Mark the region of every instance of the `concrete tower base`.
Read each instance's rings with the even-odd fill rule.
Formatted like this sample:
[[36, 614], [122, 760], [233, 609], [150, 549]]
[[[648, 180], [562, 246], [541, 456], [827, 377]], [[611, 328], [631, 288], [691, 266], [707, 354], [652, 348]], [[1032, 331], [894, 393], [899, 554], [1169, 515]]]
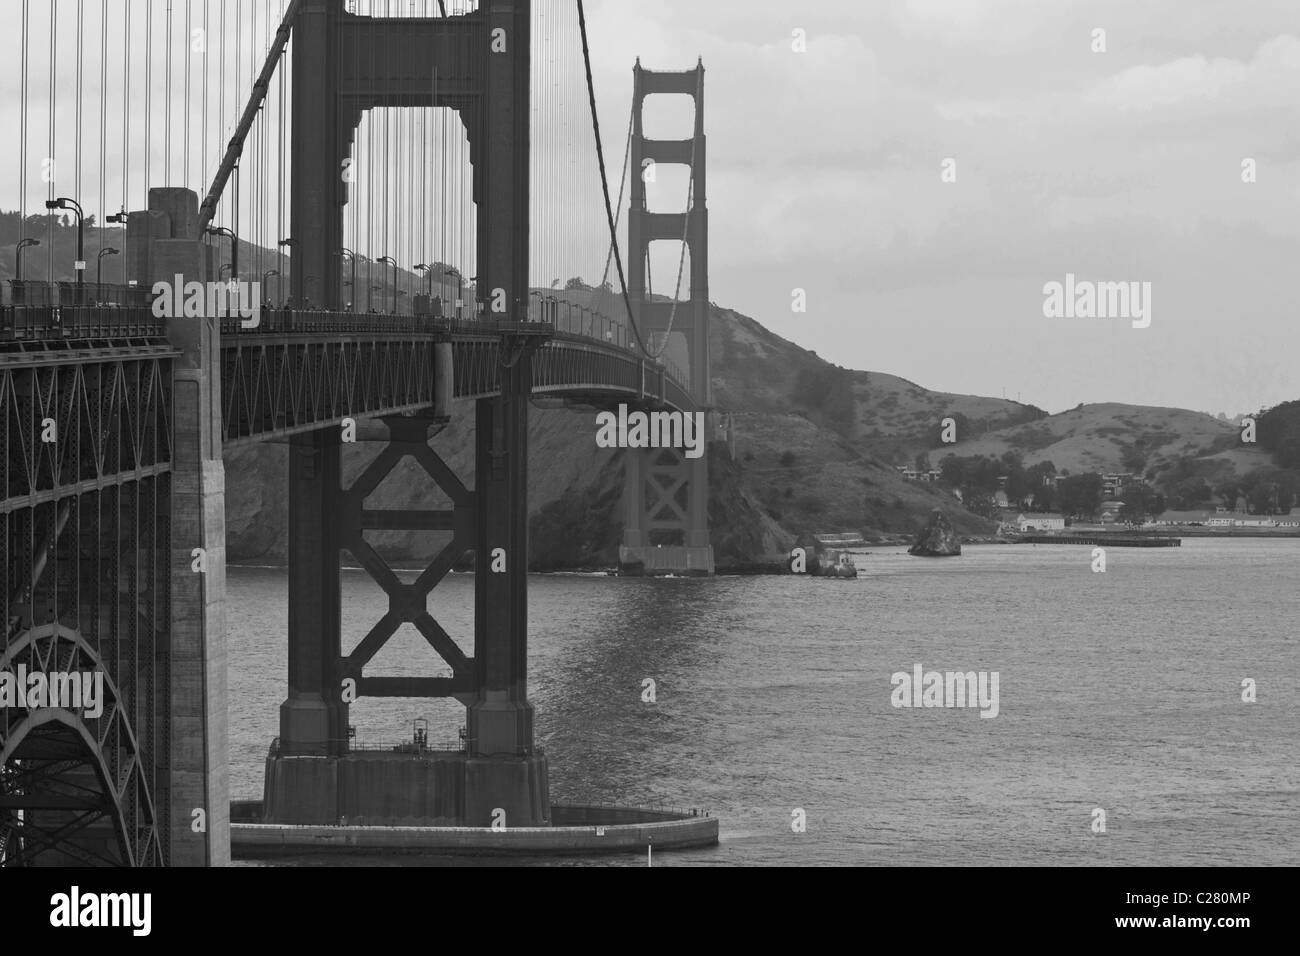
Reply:
[[339, 757], [317, 756], [290, 756], [273, 752], [267, 758], [263, 806], [265, 823], [286, 825], [423, 826], [489, 827], [495, 824], [510, 827], [543, 827], [551, 825], [547, 758], [542, 753], [524, 757], [473, 757], [462, 753], [440, 752], [407, 753], [382, 751], [354, 753]]
[[712, 545], [700, 547], [664, 546], [620, 547], [619, 554], [620, 573], [626, 576], [712, 576], [715, 572], [714, 557]]

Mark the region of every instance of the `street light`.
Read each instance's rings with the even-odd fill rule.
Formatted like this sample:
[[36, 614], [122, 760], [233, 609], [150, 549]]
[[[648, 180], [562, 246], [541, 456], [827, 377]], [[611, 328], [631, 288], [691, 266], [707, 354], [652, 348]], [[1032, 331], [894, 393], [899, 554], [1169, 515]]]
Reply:
[[432, 286], [435, 273], [434, 268], [432, 264], [417, 264], [414, 268], [418, 271], [424, 272], [427, 280], [427, 288], [426, 292], [428, 296], [432, 297]]
[[[262, 283], [264, 287], [267, 285], [267, 280], [271, 277], [279, 277], [281, 274], [279, 270], [269, 270], [263, 274]], [[265, 292], [263, 295], [263, 300], [268, 302], [270, 301]]]
[[207, 227], [205, 231], [208, 235], [223, 236], [231, 239], [231, 267], [232, 281], [238, 281], [238, 237], [231, 229], [224, 227]]
[[360, 304], [356, 301], [356, 268], [358, 256], [355, 252], [345, 247], [338, 254], [351, 263], [351, 284], [353, 302], [352, 303], [352, 310], [355, 314]]
[[[97, 258], [97, 286], [102, 286], [102, 261], [105, 256], [118, 255], [121, 253], [117, 248], [107, 247], [99, 251]], [[97, 293], [102, 296], [102, 289]]]
[[83, 239], [84, 235], [83, 224], [84, 216], [82, 208], [75, 200], [65, 197], [46, 201], [45, 206], [48, 210], [65, 209], [74, 211], [77, 217], [77, 228], [78, 232], [77, 245], [77, 258], [74, 265], [77, 276], [77, 282], [79, 286], [83, 284], [85, 267]]
[[454, 267], [444, 271], [444, 277], [455, 277], [456, 281], [456, 293], [454, 303], [456, 319], [460, 321], [461, 315], [462, 301], [461, 294], [463, 275]]
[[392, 315], [397, 315], [397, 279], [398, 265], [395, 259], [390, 256], [379, 257], [376, 261], [382, 263], [390, 263], [393, 267], [393, 286], [394, 290]]
[[32, 238], [24, 238], [16, 245], [15, 262], [15, 279], [22, 282], [22, 253], [24, 248], [32, 246], [38, 246], [41, 244], [40, 240]]

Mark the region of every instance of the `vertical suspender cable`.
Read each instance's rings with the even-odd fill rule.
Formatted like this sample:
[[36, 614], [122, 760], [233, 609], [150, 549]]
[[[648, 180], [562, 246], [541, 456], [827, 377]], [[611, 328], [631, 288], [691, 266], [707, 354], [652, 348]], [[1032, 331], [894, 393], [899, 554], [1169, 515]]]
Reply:
[[101, 0], [100, 116], [99, 147], [99, 214], [97, 219], [99, 226], [99, 248], [104, 248], [104, 234], [107, 211], [106, 184], [106, 146], [107, 124], [107, 50], [108, 0]]
[[30, 0], [23, 0], [21, 34], [21, 54], [22, 68], [20, 102], [20, 140], [19, 163], [20, 187], [19, 207], [20, 219], [20, 241], [27, 226], [27, 165], [28, 143], [28, 107], [30, 56], [29, 50], [30, 10], [29, 6]]
[[[55, 187], [54, 180], [57, 174], [56, 139], [56, 118], [57, 114], [56, 95], [57, 37], [58, 24], [57, 17], [57, 3], [51, 3], [50, 12], [50, 54], [48, 115], [49, 119], [49, 143], [48, 160], [55, 175], [51, 175], [47, 198], [51, 200], [55, 198]], [[47, 281], [51, 282], [55, 281], [54, 266], [54, 215], [51, 211], [47, 216]]]
[[164, 184], [170, 188], [173, 160], [173, 152], [171, 148], [171, 134], [173, 113], [172, 102], [173, 15], [172, 0], [167, 0], [165, 15], [164, 47], [165, 84], [164, 151]]

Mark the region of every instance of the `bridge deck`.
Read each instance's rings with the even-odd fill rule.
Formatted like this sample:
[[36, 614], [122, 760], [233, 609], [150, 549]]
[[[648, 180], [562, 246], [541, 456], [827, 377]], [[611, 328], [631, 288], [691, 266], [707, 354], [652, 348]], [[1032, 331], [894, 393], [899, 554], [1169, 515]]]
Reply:
[[[501, 372], [510, 363], [512, 350], [528, 342], [535, 348], [533, 386], [535, 393], [604, 406], [624, 401], [692, 411], [697, 407], [677, 372], [640, 357], [631, 347], [626, 327], [589, 317], [584, 328], [577, 322], [488, 322], [414, 316], [269, 310], [259, 315], [256, 328], [243, 328], [239, 318], [221, 320], [223, 435], [227, 446], [307, 432], [350, 417], [359, 419], [412, 412], [433, 406], [437, 395], [435, 349], [441, 342], [452, 345], [453, 398], [470, 401], [499, 393]], [[18, 369], [154, 359], [167, 362], [178, 353], [167, 340], [168, 319], [156, 317], [148, 307], [17, 307], [0, 309], [0, 367], [12, 373]], [[591, 333], [594, 322], [602, 322], [603, 337]]]

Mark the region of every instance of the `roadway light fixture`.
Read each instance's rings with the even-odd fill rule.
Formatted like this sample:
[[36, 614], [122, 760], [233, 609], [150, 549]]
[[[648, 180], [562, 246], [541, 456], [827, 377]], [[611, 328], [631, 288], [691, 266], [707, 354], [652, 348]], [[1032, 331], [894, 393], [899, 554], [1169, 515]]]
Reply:
[[393, 267], [393, 285], [394, 289], [393, 304], [393, 309], [391, 314], [397, 315], [397, 281], [398, 265], [395, 259], [390, 256], [383, 256], [374, 261], [381, 263], [390, 263]]
[[77, 275], [77, 284], [82, 286], [84, 279], [84, 273], [86, 266], [84, 258], [84, 231], [83, 227], [84, 217], [83, 210], [79, 203], [70, 198], [61, 197], [56, 199], [46, 201], [45, 206], [47, 210], [53, 210], [60, 209], [73, 211], [77, 218], [77, 257], [74, 265]]
[[417, 264], [414, 268], [418, 271], [424, 272], [427, 280], [427, 295], [432, 297], [432, 286], [435, 273], [433, 264]]
[[[267, 282], [270, 277], [279, 277], [281, 274], [279, 270], [267, 270], [262, 277], [262, 283], [263, 287], [267, 287]], [[269, 301], [269, 299], [264, 291], [263, 294], [263, 301]]]
[[97, 258], [97, 286], [102, 286], [102, 263], [105, 256], [112, 256], [121, 254], [117, 248], [107, 247], [99, 251]]
[[352, 308], [348, 311], [354, 312], [359, 308], [359, 304], [356, 300], [356, 268], [358, 259], [358, 255], [352, 250], [345, 247], [338, 254], [351, 263], [351, 280], [350, 285], [353, 291], [352, 297], [354, 301], [351, 304]]
[[32, 238], [24, 238], [16, 245], [15, 260], [15, 281], [22, 281], [22, 254], [25, 247], [38, 246], [41, 244], [40, 240]]
[[228, 237], [231, 241], [231, 267], [232, 281], [238, 281], [238, 237], [231, 229], [224, 227], [207, 227], [205, 231], [208, 235], [221, 236]]
[[444, 277], [454, 277], [456, 280], [456, 292], [454, 303], [456, 319], [460, 321], [463, 302], [461, 295], [463, 284], [463, 276], [455, 267], [447, 269], [444, 273]]

